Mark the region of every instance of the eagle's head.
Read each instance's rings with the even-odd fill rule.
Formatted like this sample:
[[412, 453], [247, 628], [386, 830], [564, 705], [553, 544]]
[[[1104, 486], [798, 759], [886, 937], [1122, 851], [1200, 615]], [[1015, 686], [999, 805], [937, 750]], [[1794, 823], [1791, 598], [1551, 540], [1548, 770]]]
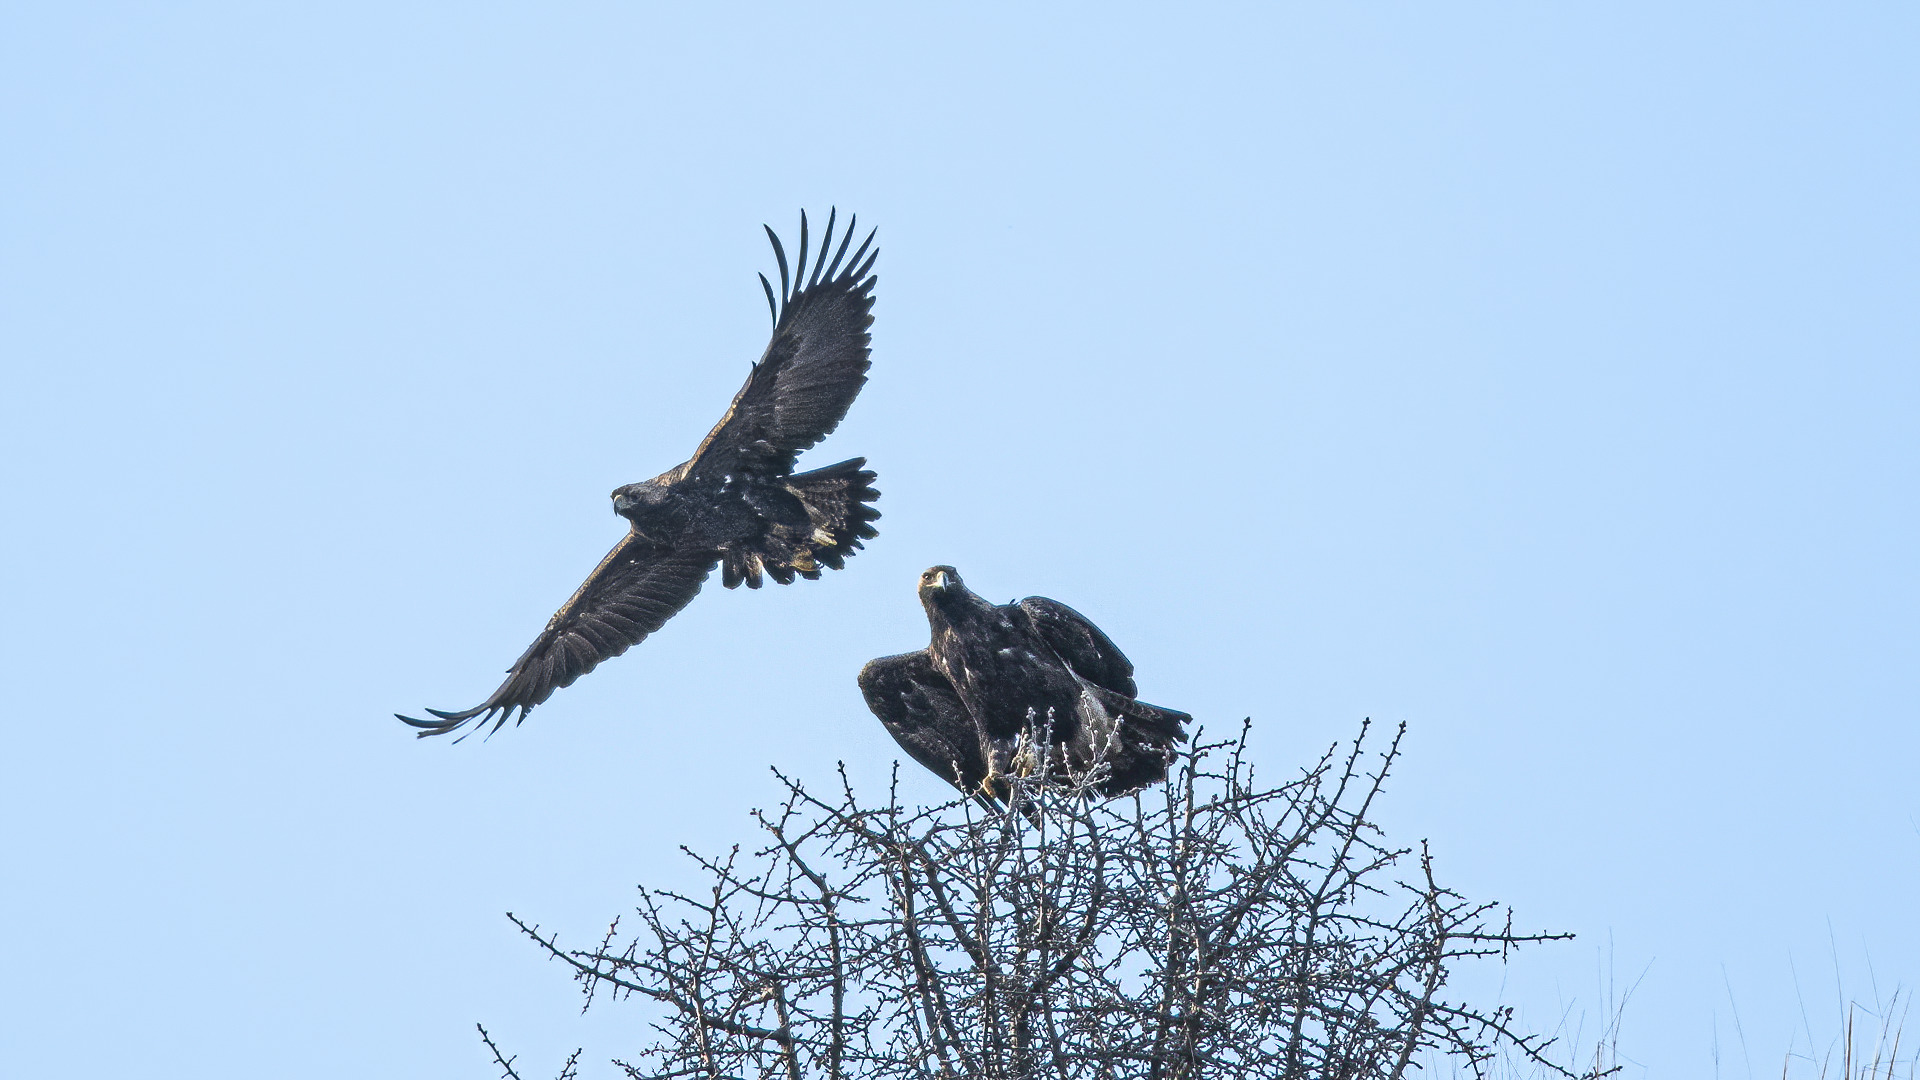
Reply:
[[636, 523], [664, 501], [665, 492], [656, 481], [650, 480], [622, 486], [613, 490], [611, 496], [614, 512]]
[[923, 572], [919, 579], [918, 594], [924, 603], [931, 603], [942, 597], [958, 591], [964, 591], [964, 586], [958, 572], [951, 566], [942, 565], [932, 567]]

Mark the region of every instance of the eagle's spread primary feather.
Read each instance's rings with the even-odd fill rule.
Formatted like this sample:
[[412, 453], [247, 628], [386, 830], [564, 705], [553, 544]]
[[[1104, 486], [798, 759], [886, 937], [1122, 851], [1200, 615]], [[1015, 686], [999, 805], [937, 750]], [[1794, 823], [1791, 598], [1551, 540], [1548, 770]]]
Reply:
[[837, 215], [831, 215], [809, 275], [808, 225], [803, 212], [798, 258], [791, 279], [786, 251], [775, 233], [767, 228], [781, 276], [779, 292], [761, 275], [774, 322], [771, 340], [728, 409], [688, 461], [652, 479], [614, 490], [614, 510], [629, 521], [630, 530], [551, 620], [492, 695], [478, 706], [458, 712], [429, 711], [436, 721], [398, 716], [424, 736], [448, 733], [476, 720], [497, 730], [658, 629], [695, 596], [717, 563], [725, 586], [761, 587], [765, 576], [785, 585], [798, 576], [817, 580], [823, 567], [837, 569], [875, 533], [874, 475], [859, 457], [798, 475], [792, 472], [797, 456], [833, 432], [866, 381], [875, 286], [873, 232], [848, 256], [855, 225], [851, 218], [830, 261]]
[[1049, 743], [1052, 774], [1091, 773], [1100, 792], [1114, 796], [1163, 780], [1189, 715], [1139, 701], [1131, 663], [1099, 628], [1068, 606], [1044, 597], [1030, 597], [1015, 604], [995, 605], [967, 589], [952, 566], [936, 566], [922, 574], [919, 590], [933, 637], [927, 649], [870, 661], [858, 677], [867, 705], [912, 758], [969, 794], [1003, 795], [999, 779], [1018, 767], [1015, 758], [1043, 738]]

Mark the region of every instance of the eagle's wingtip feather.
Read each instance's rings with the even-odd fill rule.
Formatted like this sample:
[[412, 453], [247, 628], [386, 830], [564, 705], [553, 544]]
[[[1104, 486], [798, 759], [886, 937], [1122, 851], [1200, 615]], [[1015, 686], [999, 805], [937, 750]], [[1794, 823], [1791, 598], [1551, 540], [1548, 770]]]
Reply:
[[794, 277], [796, 292], [802, 288], [807, 276], [808, 252], [809, 248], [808, 235], [808, 221], [806, 213], [803, 208], [800, 213], [800, 244]]
[[465, 726], [466, 720], [437, 710], [427, 709], [426, 711], [441, 719], [431, 721], [423, 720], [396, 713], [395, 717], [411, 727], [417, 729], [415, 733], [417, 738], [425, 738], [447, 734]]
[[782, 282], [780, 292], [784, 304], [790, 296], [789, 286], [790, 282], [789, 268], [783, 246], [778, 236], [771, 227], [763, 224], [765, 230], [775, 251], [776, 259]]
[[819, 283], [827, 263], [827, 252], [831, 248], [838, 207], [831, 207], [829, 220], [821, 238], [818, 254], [816, 255], [812, 274], [807, 283], [806, 288], [811, 289]]
[[763, 287], [774, 324], [778, 325], [778, 311], [772, 287], [765, 274], [761, 273], [757, 275]]

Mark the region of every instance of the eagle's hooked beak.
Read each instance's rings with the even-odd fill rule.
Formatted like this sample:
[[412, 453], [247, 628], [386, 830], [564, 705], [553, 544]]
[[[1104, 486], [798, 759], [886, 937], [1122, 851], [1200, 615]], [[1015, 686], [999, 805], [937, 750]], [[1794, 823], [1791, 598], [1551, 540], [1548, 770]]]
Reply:
[[633, 505], [631, 499], [624, 493], [615, 493], [612, 498], [614, 512], [617, 514], [622, 514]]
[[944, 590], [950, 586], [950, 579], [945, 571], [936, 571], [931, 587], [936, 590]]

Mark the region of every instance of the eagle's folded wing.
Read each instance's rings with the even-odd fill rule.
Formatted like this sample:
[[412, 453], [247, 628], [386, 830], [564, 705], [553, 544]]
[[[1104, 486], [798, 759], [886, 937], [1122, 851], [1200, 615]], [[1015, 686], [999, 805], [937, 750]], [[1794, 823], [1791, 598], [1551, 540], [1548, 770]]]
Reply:
[[870, 273], [878, 251], [870, 251], [873, 233], [847, 258], [854, 225], [851, 220], [830, 262], [834, 223], [832, 215], [809, 276], [806, 219], [802, 214], [800, 259], [792, 277], [779, 238], [768, 228], [778, 261], [781, 281], [778, 300], [771, 284], [762, 276], [775, 323], [772, 340], [727, 411], [687, 464], [691, 474], [721, 475], [752, 468], [786, 473], [799, 453], [820, 441], [838, 425], [866, 380], [876, 277]]
[[449, 733], [477, 718], [481, 727], [493, 718], [496, 731], [518, 712], [518, 718], [608, 658], [619, 655], [662, 626], [697, 594], [718, 558], [718, 552], [685, 552], [660, 549], [631, 534], [613, 548], [509, 671], [508, 677], [484, 703], [459, 713], [428, 709], [437, 721], [398, 717], [419, 730], [420, 737]]
[[857, 679], [869, 708], [906, 752], [921, 765], [969, 795], [977, 793], [986, 772], [977, 726], [950, 682], [933, 667], [926, 649], [914, 652], [875, 659], [864, 666]]
[[1021, 600], [1016, 606], [1026, 617], [1033, 630], [1081, 678], [1111, 691], [1133, 697], [1138, 694], [1131, 662], [1097, 626], [1069, 606], [1047, 598], [1035, 596]]

